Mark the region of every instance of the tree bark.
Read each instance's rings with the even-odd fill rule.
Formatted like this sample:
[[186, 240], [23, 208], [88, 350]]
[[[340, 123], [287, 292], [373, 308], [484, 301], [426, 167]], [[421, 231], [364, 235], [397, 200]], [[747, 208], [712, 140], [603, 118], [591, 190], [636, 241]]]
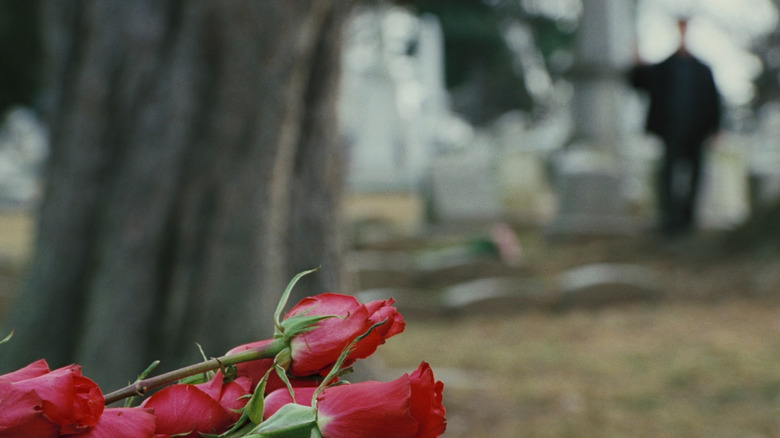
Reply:
[[286, 233], [288, 253], [285, 279], [291, 277], [300, 272], [320, 266], [321, 270], [315, 275], [304, 277], [293, 291], [291, 301], [296, 302], [304, 297], [328, 291], [339, 291], [343, 288], [341, 256], [344, 245], [341, 209], [332, 207], [342, 205], [342, 190], [334, 190], [333, 187], [342, 187], [345, 170], [345, 148], [333, 119], [337, 110], [342, 40], [340, 30], [349, 11], [350, 3], [342, 1], [333, 11], [326, 21], [314, 56], [312, 69], [318, 76], [316, 81], [309, 81], [309, 86], [304, 95], [307, 110], [304, 117], [301, 137], [295, 158], [291, 190], [289, 226]]
[[[339, 54], [339, 30], [347, 11], [347, 2], [323, 0], [206, 1], [150, 0], [50, 0], [44, 7], [52, 92], [50, 122], [52, 145], [47, 188], [40, 214], [37, 245], [28, 280], [12, 318], [17, 334], [5, 353], [11, 369], [43, 356], [54, 366], [76, 361], [101, 384], [121, 386], [157, 358], [170, 368], [199, 358], [195, 341], [210, 355], [219, 355], [236, 344], [271, 337], [271, 314], [292, 271], [315, 264], [328, 265], [327, 275], [317, 276], [310, 290], [339, 286], [338, 210], [341, 180], [339, 149], [334, 128], [334, 96]], [[306, 259], [299, 244], [312, 251]]]

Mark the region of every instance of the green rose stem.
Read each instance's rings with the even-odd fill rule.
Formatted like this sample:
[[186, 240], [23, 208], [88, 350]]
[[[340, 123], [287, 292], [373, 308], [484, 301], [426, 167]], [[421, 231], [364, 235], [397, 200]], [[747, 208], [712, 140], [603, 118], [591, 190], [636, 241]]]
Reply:
[[277, 339], [262, 347], [247, 350], [233, 354], [223, 356], [194, 364], [153, 377], [143, 379], [125, 387], [105, 395], [105, 404], [107, 405], [125, 398], [135, 396], [144, 396], [148, 391], [177, 381], [183, 378], [241, 363], [260, 359], [273, 358], [286, 347], [286, 342], [282, 339]]

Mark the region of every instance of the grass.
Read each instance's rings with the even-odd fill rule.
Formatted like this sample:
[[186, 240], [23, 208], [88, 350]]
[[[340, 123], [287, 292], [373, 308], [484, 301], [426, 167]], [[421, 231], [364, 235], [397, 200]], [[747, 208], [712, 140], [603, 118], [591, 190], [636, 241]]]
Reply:
[[780, 308], [751, 301], [731, 301], [713, 305], [673, 303], [554, 314], [532, 313], [509, 318], [475, 317], [453, 320], [409, 321], [407, 333], [388, 342], [379, 353], [384, 365], [393, 369], [411, 369], [423, 358], [431, 363], [444, 385], [450, 425], [446, 437], [496, 438], [543, 437], [771, 437], [780, 435]]

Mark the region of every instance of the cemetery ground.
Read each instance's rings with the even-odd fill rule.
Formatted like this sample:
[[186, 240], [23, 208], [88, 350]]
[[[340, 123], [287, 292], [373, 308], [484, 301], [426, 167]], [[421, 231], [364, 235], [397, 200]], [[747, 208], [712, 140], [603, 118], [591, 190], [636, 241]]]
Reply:
[[[517, 266], [500, 268], [491, 254], [470, 255], [463, 269], [476, 278], [453, 277], [452, 262], [444, 269], [432, 269], [429, 264], [412, 276], [399, 274], [382, 277], [376, 271], [364, 280], [384, 278], [387, 284], [375, 283], [376, 288], [399, 293], [399, 304], [408, 319], [407, 334], [389, 340], [365, 366], [375, 378], [389, 379], [416, 367], [421, 359], [431, 363], [439, 379], [444, 380], [449, 427], [445, 437], [763, 437], [780, 436], [780, 299], [780, 257], [713, 253], [709, 233], [678, 242], [664, 242], [649, 234], [608, 238], [552, 239], [536, 228], [517, 229], [524, 255]], [[509, 300], [452, 308], [430, 297], [464, 285], [479, 285], [479, 267], [489, 276], [510, 275], [528, 288], [553, 289], [562, 274], [582, 266], [614, 262], [651, 269], [659, 278], [659, 296], [638, 295], [629, 300], [581, 302], [565, 307], [549, 307], [537, 301]], [[0, 312], [7, 311], [30, 253], [32, 226], [29, 215], [17, 212], [0, 213]], [[447, 233], [446, 245], [438, 238], [396, 240], [357, 249], [364, 254], [423, 255], [428, 264], [431, 252], [449, 260], [463, 248], [473, 248], [474, 234], [457, 237]], [[404, 299], [410, 294], [421, 294], [421, 306]]]

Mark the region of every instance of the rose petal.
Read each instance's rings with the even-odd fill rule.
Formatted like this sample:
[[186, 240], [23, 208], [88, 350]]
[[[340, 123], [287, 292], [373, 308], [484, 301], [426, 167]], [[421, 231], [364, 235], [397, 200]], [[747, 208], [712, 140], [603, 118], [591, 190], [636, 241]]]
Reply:
[[410, 410], [411, 414], [419, 424], [419, 428], [415, 438], [434, 438], [443, 434], [446, 428], [446, 410], [443, 404], [443, 383], [435, 380], [433, 372], [428, 363], [423, 362], [410, 376], [411, 390], [411, 403]]
[[[305, 376], [317, 374], [327, 374], [342, 352], [353, 340], [367, 331], [371, 326], [366, 308], [361, 305], [346, 312], [339, 314], [342, 318], [333, 318], [320, 321], [317, 329], [295, 336], [290, 343], [292, 358], [290, 373], [297, 376]], [[372, 352], [371, 347], [377, 342], [378, 336], [373, 332], [371, 338], [364, 339], [356, 348], [356, 352], [352, 353], [344, 365], [348, 366], [357, 358], [367, 357]]]
[[52, 422], [44, 415], [42, 401], [35, 392], [26, 390], [19, 390], [9, 382], [0, 380], [0, 438], [59, 438], [59, 426]]
[[324, 375], [330, 370], [343, 350], [353, 341], [364, 334], [376, 323], [386, 321], [385, 324], [376, 328], [358, 343], [343, 365], [348, 366], [358, 359], [367, 357], [374, 353], [379, 345], [383, 344], [387, 338], [403, 331], [405, 325], [402, 318], [395, 308], [391, 306], [393, 300], [381, 300], [372, 302], [367, 305], [360, 304], [356, 297], [340, 294], [327, 293], [306, 298], [292, 308], [285, 318], [302, 315], [334, 315], [339, 316], [320, 321], [315, 329], [295, 336], [290, 343], [292, 358], [290, 373], [297, 376]]
[[249, 399], [246, 395], [250, 394], [251, 380], [245, 377], [240, 377], [224, 385], [220, 397], [219, 404], [232, 416], [233, 424], [239, 419], [241, 415], [239, 411], [248, 403]]
[[311, 297], [307, 297], [303, 299], [290, 310], [285, 317], [285, 319], [293, 316], [306, 315], [334, 315], [347, 316], [350, 310], [361, 306], [360, 302], [353, 296], [343, 294], [329, 293], [324, 293]]
[[156, 418], [151, 409], [131, 408], [112, 408], [105, 409], [97, 424], [84, 434], [79, 435], [80, 438], [150, 438], [155, 437], [155, 426]]
[[0, 375], [0, 380], [11, 382], [16, 382], [21, 380], [25, 380], [41, 376], [50, 372], [49, 366], [43, 358], [30, 364], [25, 367], [7, 374]]
[[376, 328], [384, 340], [404, 331], [405, 327], [405, 322], [402, 316], [392, 304], [395, 302], [392, 298], [387, 300], [382, 300], [366, 303], [366, 307], [371, 315], [370, 320], [375, 323], [386, 321], [383, 325]]
[[153, 409], [157, 420], [156, 434], [187, 434], [182, 437], [199, 437], [199, 432], [217, 434], [226, 431], [229, 426], [233, 424], [233, 416], [228, 412], [214, 399], [194, 385], [178, 384], [164, 388], [142, 403], [140, 407]]
[[400, 378], [390, 382], [367, 382], [329, 387], [318, 397], [318, 425], [324, 437], [355, 438], [399, 438], [414, 437], [419, 426], [409, 413], [411, 390], [408, 374]]
[[[283, 406], [287, 404], [293, 403], [292, 397], [286, 388], [281, 388], [270, 393], [264, 400], [264, 418], [267, 419], [279, 410]], [[312, 398], [316, 388], [294, 388], [295, 398], [295, 403], [307, 406], [311, 406]]]

